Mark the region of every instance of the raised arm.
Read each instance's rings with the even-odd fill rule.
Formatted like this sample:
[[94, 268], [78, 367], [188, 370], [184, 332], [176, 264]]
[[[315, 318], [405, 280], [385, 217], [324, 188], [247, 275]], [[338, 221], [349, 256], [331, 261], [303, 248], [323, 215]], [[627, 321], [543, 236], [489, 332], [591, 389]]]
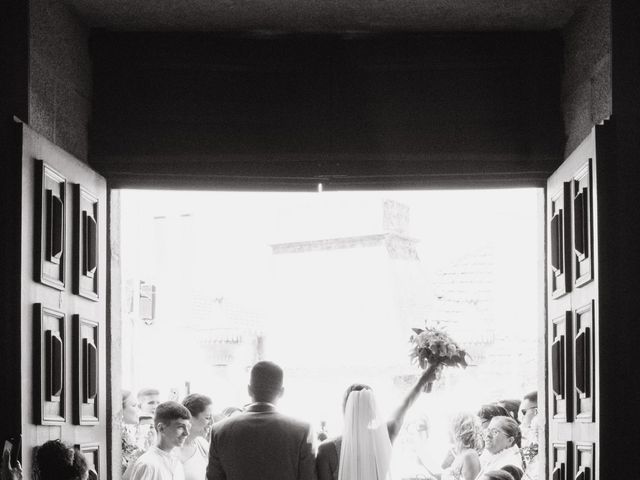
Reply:
[[393, 442], [398, 434], [404, 421], [404, 418], [408, 410], [413, 404], [424, 388], [427, 384], [435, 380], [439, 365], [430, 365], [422, 374], [417, 381], [409, 391], [398, 408], [390, 419], [387, 424], [390, 439]]

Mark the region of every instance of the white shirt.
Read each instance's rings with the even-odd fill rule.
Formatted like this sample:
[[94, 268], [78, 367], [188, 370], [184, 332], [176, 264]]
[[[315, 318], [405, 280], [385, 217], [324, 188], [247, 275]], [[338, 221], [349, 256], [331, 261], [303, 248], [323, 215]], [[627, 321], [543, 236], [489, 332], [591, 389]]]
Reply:
[[208, 463], [208, 457], [209, 445], [203, 437], [198, 437], [194, 440], [195, 448], [193, 455], [189, 458], [183, 461], [184, 474], [185, 480], [204, 480]]
[[513, 465], [523, 470], [524, 469], [519, 447], [514, 445], [501, 451], [496, 454], [494, 454], [486, 450], [481, 454], [480, 459], [481, 469], [476, 479], [481, 478], [484, 473], [489, 471], [498, 470], [507, 465]]
[[137, 459], [130, 471], [126, 472], [124, 478], [132, 480], [184, 480], [184, 473], [182, 464], [179, 459], [170, 453], [164, 451], [155, 446], [151, 446], [147, 452], [146, 452]]

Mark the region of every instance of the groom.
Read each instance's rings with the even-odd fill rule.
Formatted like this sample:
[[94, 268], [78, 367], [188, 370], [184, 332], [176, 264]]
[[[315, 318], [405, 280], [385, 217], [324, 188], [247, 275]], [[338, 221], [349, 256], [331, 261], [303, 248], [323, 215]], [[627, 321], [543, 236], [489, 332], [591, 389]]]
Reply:
[[253, 402], [241, 413], [213, 425], [206, 480], [315, 480], [315, 458], [312, 446], [313, 435], [309, 424], [288, 417], [277, 412], [275, 405], [284, 392], [283, 383], [283, 370], [273, 362], [261, 361], [254, 365], [251, 371], [248, 392]]

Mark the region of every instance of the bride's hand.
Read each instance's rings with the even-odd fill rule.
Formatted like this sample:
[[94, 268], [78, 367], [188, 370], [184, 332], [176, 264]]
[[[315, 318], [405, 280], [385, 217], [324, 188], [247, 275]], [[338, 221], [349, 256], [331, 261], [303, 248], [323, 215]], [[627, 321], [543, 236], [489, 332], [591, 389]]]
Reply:
[[443, 365], [439, 363], [431, 363], [426, 370], [422, 373], [422, 379], [424, 383], [432, 383], [437, 380], [438, 374]]

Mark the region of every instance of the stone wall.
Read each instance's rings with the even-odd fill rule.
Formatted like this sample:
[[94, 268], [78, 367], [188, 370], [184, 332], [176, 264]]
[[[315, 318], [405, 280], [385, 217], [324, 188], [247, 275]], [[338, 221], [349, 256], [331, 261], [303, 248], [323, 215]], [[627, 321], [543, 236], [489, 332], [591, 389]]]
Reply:
[[588, 134], [593, 126], [608, 118], [612, 110], [611, 75], [610, 0], [590, 0], [572, 19], [563, 30], [564, 44], [564, 71], [562, 93], [562, 101], [566, 140], [565, 149], [565, 157], [569, 155]]
[[89, 29], [85, 27], [72, 11], [60, 2], [53, 2], [49, 0], [30, 0], [30, 32], [29, 115], [28, 122], [33, 129], [83, 161], [88, 161], [88, 125], [90, 116], [92, 84], [91, 79], [91, 65], [88, 43]]

